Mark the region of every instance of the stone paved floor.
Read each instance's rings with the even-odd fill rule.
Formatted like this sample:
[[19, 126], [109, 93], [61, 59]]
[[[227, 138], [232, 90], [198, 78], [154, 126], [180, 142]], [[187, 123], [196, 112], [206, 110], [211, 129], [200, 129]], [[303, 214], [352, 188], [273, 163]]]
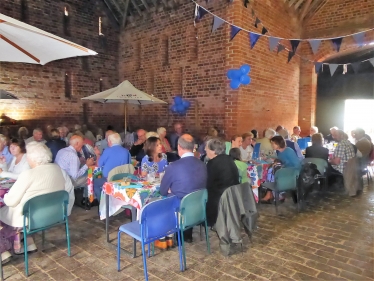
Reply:
[[[310, 198], [306, 211], [297, 215], [291, 199], [280, 207], [281, 216], [274, 216], [274, 206], [266, 205], [261, 206], [260, 211], [259, 227], [254, 236], [254, 246], [250, 245], [248, 239], [244, 239], [244, 254], [239, 252], [225, 259], [219, 252], [218, 240], [214, 232], [210, 232], [212, 255], [207, 254], [204, 240], [200, 241], [197, 228], [194, 233], [194, 243], [187, 245], [187, 271], [179, 272], [177, 249], [161, 252], [156, 250], [156, 255], [148, 260], [149, 280], [326, 280], [373, 280], [374, 262], [374, 247], [373, 243], [374, 231], [374, 189], [372, 185], [365, 188], [363, 195], [356, 198], [347, 198], [337, 191], [324, 193], [314, 192]], [[44, 251], [39, 251], [30, 256], [30, 280], [144, 280], [141, 256], [134, 259], [124, 255], [121, 262], [122, 270], [117, 273], [115, 248], [105, 242], [104, 222], [97, 219], [97, 207], [87, 212], [79, 208], [74, 209], [70, 221], [72, 248], [72, 257], [67, 257], [66, 244], [62, 228], [47, 231], [46, 235], [47, 241]], [[3, 268], [6, 280], [25, 280], [23, 256], [15, 258]], [[111, 239], [116, 238], [116, 230], [121, 223], [128, 221], [122, 213], [111, 221]], [[131, 250], [131, 240], [124, 236], [122, 243], [126, 249]], [[41, 236], [36, 234], [36, 243], [41, 250]], [[116, 244], [115, 240], [111, 243]]]

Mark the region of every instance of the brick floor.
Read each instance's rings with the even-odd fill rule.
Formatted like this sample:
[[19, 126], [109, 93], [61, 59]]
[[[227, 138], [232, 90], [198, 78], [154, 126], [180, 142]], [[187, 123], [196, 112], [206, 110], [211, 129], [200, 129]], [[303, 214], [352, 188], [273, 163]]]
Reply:
[[[188, 271], [179, 272], [178, 253], [176, 249], [162, 252], [156, 250], [156, 255], [148, 259], [149, 280], [322, 280], [373, 280], [374, 262], [374, 189], [372, 185], [365, 188], [364, 193], [356, 198], [346, 198], [340, 191], [314, 192], [310, 197], [304, 213], [296, 214], [292, 200], [288, 200], [279, 208], [281, 216], [275, 216], [274, 206], [262, 205], [259, 210], [260, 214], [258, 229], [254, 235], [252, 246], [244, 235], [244, 254], [240, 250], [228, 258], [223, 257], [219, 251], [219, 242], [214, 232], [209, 233], [212, 251], [211, 256], [207, 254], [205, 241], [200, 241], [197, 227], [194, 232], [194, 243], [186, 245]], [[45, 249], [41, 251], [41, 235], [35, 237], [39, 252], [30, 255], [30, 280], [144, 280], [141, 256], [134, 259], [123, 254], [120, 273], [116, 269], [116, 231], [120, 224], [129, 221], [122, 213], [111, 220], [111, 233], [112, 245], [105, 242], [104, 222], [97, 219], [97, 207], [87, 212], [79, 208], [75, 208], [70, 219], [70, 226], [72, 246], [72, 257], [67, 256], [63, 227], [47, 231]], [[19, 256], [3, 267], [6, 280], [25, 280], [23, 256]], [[126, 249], [131, 250], [132, 240], [124, 235], [120, 242]]]

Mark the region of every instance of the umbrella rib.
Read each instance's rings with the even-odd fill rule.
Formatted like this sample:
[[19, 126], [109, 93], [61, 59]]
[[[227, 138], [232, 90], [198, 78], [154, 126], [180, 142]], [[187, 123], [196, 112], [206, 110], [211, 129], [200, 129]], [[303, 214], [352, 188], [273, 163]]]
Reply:
[[39, 63], [40, 63], [40, 60], [22, 48], [4, 36], [0, 34], [0, 39], [2, 39], [26, 55], [35, 61]]

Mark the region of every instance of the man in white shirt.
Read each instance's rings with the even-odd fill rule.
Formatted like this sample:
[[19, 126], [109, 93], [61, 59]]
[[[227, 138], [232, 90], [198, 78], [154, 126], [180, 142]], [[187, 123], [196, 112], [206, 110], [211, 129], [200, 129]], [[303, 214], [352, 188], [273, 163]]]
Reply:
[[26, 146], [29, 143], [34, 141], [43, 143], [47, 142], [43, 139], [43, 131], [39, 128], [35, 128], [33, 131], [33, 136], [25, 140]]
[[241, 146], [239, 147], [241, 154], [241, 160], [245, 162], [247, 162], [251, 160], [252, 158], [253, 148], [251, 145], [253, 137], [253, 134], [250, 132], [242, 135], [242, 137], [243, 141]]

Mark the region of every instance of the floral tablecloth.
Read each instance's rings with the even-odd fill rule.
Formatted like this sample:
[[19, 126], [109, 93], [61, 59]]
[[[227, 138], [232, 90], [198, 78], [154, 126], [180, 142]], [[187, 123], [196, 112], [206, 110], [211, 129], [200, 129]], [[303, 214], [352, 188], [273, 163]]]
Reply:
[[4, 206], [5, 205], [3, 199], [6, 193], [8, 193], [11, 187], [15, 182], [15, 180], [11, 179], [4, 178], [0, 178], [0, 208]]
[[271, 164], [270, 160], [253, 160], [252, 163], [248, 164], [248, 177], [251, 178], [253, 187], [258, 187], [266, 180], [268, 169], [269, 168]]
[[101, 178], [102, 176], [102, 167], [89, 167], [88, 171], [87, 182], [87, 188], [88, 196], [90, 203], [92, 203], [94, 199], [94, 191], [93, 182], [95, 178]]

